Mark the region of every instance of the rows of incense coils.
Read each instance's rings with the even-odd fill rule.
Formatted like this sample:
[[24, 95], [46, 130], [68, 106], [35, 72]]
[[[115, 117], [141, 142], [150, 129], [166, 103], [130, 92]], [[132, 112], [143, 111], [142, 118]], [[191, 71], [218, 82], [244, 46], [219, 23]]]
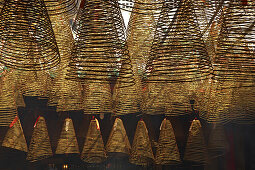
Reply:
[[[100, 128], [100, 125], [97, 119], [92, 119], [90, 122], [85, 140], [81, 152], [80, 151], [72, 119], [66, 118], [63, 123], [62, 129], [55, 150], [55, 155], [68, 154], [79, 154], [82, 161], [89, 163], [102, 163], [109, 157], [116, 155], [123, 157], [129, 157], [130, 163], [137, 165], [147, 166], [153, 163], [164, 165], [170, 165], [181, 164], [182, 160], [179, 151], [175, 136], [174, 130], [170, 121], [165, 118], [162, 122], [160, 128], [160, 132], [158, 141], [155, 145], [156, 149], [154, 153], [149, 135], [145, 122], [142, 120], [138, 121], [133, 141], [131, 145], [123, 123], [120, 118], [116, 118], [106, 144], [104, 144]], [[35, 123], [33, 133], [28, 147], [20, 121], [17, 115], [13, 121], [8, 130], [1, 145], [3, 147], [9, 148], [27, 153], [27, 161], [34, 162], [53, 157], [54, 156], [49, 135], [44, 117], [38, 117]], [[210, 139], [208, 144], [206, 144], [201, 124], [199, 120], [196, 119], [192, 121], [189, 131], [187, 142], [183, 160], [198, 163], [203, 165], [208, 163], [209, 156], [208, 151], [214, 156], [218, 156], [224, 153], [226, 148], [226, 139], [224, 127], [217, 123], [212, 129], [210, 135]]]
[[[136, 114], [164, 114], [168, 116], [177, 116], [183, 114], [190, 114], [196, 110], [200, 112], [200, 117], [210, 122], [227, 122], [231, 121], [249, 123], [253, 123], [255, 119], [254, 95], [254, 44], [255, 26], [250, 21], [254, 16], [254, 2], [234, 0], [221, 2], [217, 0], [210, 2], [204, 1], [196, 2], [192, 0], [172, 1], [155, 0], [135, 1], [128, 27], [126, 32], [118, 1], [114, 0], [105, 1], [101, 0], [89, 0], [79, 4], [77, 0], [61, 1], [21, 1], [7, 0], [1, 3], [0, 28], [0, 62], [12, 70], [1, 79], [0, 108], [0, 125], [5, 126], [10, 124], [17, 112], [17, 106], [23, 106], [22, 95], [29, 96], [37, 96], [48, 99], [48, 106], [56, 106], [58, 112], [64, 112], [74, 110], [83, 110], [85, 114], [100, 114], [111, 113], [115, 115]], [[69, 23], [69, 17], [77, 14], [72, 29]], [[198, 13], [202, 16], [197, 18]]]

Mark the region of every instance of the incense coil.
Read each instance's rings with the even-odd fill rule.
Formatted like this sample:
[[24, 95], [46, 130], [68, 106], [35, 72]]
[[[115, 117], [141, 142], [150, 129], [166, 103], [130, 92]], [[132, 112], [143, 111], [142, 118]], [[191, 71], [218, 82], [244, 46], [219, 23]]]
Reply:
[[25, 152], [29, 151], [28, 150], [26, 140], [23, 131], [20, 121], [20, 120], [17, 115], [16, 117], [10, 126], [10, 127], [7, 132], [2, 143], [2, 146], [18, 150]]
[[34, 129], [29, 147], [28, 153], [26, 159], [31, 162], [33, 162], [48, 158], [52, 156], [53, 156], [52, 150], [49, 137], [46, 123], [44, 118], [43, 117], [39, 117], [37, 120], [37, 122], [35, 124]]
[[181, 162], [180, 155], [176, 141], [174, 131], [171, 124], [169, 120], [165, 119], [162, 122], [160, 129], [160, 133], [159, 137], [158, 146], [156, 151], [155, 162], [158, 164], [164, 165], [169, 164], [174, 164], [179, 163]]
[[189, 161], [195, 162], [197, 163], [206, 164], [208, 160], [208, 154], [203, 133], [201, 124], [199, 120], [193, 120], [191, 126], [189, 130], [188, 138], [184, 155], [184, 160]]
[[46, 0], [44, 1], [47, 8], [48, 14], [51, 15], [58, 15], [65, 14], [71, 16], [75, 15], [79, 7], [79, 0], [64, 0], [60, 1], [54, 0]]
[[60, 74], [59, 77], [60, 75], [58, 82], [55, 83], [59, 83], [59, 90], [57, 96], [58, 97], [57, 104], [57, 112], [64, 111], [79, 110], [83, 110], [83, 104], [82, 106], [83, 98], [82, 86], [80, 82], [77, 82], [65, 79], [65, 73], [67, 73], [67, 68], [64, 68]]
[[16, 95], [15, 91], [16, 87], [17, 78], [16, 75], [16, 71], [13, 70], [0, 79], [0, 126], [9, 126], [10, 124], [17, 114]]
[[107, 157], [105, 148], [104, 147], [104, 143], [101, 134], [99, 125], [97, 121], [98, 120], [91, 120], [84, 145], [83, 150], [81, 154], [81, 159], [86, 162], [91, 163], [100, 163], [106, 160]]
[[78, 153], [79, 155], [79, 149], [77, 140], [73, 124], [72, 119], [68, 118], [66, 118], [64, 122], [64, 123], [59, 140], [58, 141], [58, 142], [55, 154], [67, 154]]
[[123, 26], [123, 22], [120, 11], [117, 7], [114, 7], [110, 4], [104, 1], [100, 0], [92, 1], [90, 0], [85, 2], [84, 9], [80, 9], [77, 16], [76, 20], [77, 32], [77, 37], [73, 51], [73, 55], [69, 64], [69, 69], [67, 74], [67, 78], [72, 80], [79, 81], [85, 81], [93, 83], [98, 82], [109, 83], [109, 80], [114, 77], [118, 77], [119, 81], [123, 82], [125, 86], [133, 84], [132, 73], [130, 61], [128, 53], [127, 48], [123, 40], [124, 35]]
[[40, 0], [36, 0], [30, 1], [31, 0], [17, 1], [9, 0], [4, 3], [0, 18], [0, 33], [1, 37], [0, 39], [2, 47], [0, 51], [2, 58], [1, 62], [8, 67], [12, 68], [16, 68], [22, 70], [38, 70], [49, 69], [56, 66], [59, 62], [60, 58], [57, 45], [55, 39], [50, 20], [44, 2]]
[[123, 153], [129, 155], [131, 150], [131, 146], [129, 142], [128, 136], [127, 136], [125, 128], [121, 119], [120, 118], [116, 118], [110, 134], [106, 145], [106, 151], [109, 153]]
[[[160, 81], [173, 83], [190, 82], [199, 81], [202, 79], [206, 79], [209, 74], [210, 63], [208, 54], [206, 50], [206, 47], [201, 36], [198, 24], [195, 18], [193, 10], [193, 3], [189, 0], [180, 1], [179, 8], [169, 14], [169, 10], [162, 10], [158, 23], [156, 31], [158, 32], [155, 36], [151, 52], [151, 56], [146, 67], [147, 71], [148, 82], [160, 82]], [[169, 20], [169, 18], [173, 18], [169, 25], [165, 25], [164, 21]], [[173, 12], [175, 13], [173, 16]]]
[[147, 129], [144, 121], [140, 120], [137, 125], [131, 150], [131, 154], [129, 159], [130, 163], [132, 163], [138, 165], [142, 165], [144, 166], [149, 165], [150, 162], [154, 160], [154, 156], [153, 154], [151, 145]]
[[83, 98], [83, 108], [84, 114], [99, 114], [103, 113], [103, 114], [112, 112], [112, 99], [110, 86], [109, 84], [99, 83], [89, 83], [85, 89], [83, 89], [85, 94]]
[[48, 103], [49, 106], [57, 106], [58, 101], [60, 98], [60, 93], [61, 86], [68, 82], [65, 78], [65, 73], [64, 73], [69, 62], [71, 57], [71, 51], [73, 47], [74, 43], [74, 40], [72, 30], [71, 30], [68, 18], [66, 14], [62, 14], [55, 16], [50, 16], [51, 21], [54, 32], [59, 50], [61, 61], [59, 65], [54, 69], [52, 69], [49, 71], [52, 75], [54, 77], [54, 81], [52, 89], [51, 89], [49, 98]]
[[254, 23], [249, 22], [253, 19], [255, 19], [254, 14], [255, 4], [251, 1], [247, 1], [247, 4], [241, 1], [234, 0], [229, 3], [228, 8], [224, 12], [224, 17], [221, 32], [220, 42], [218, 51], [215, 59], [214, 74], [217, 79], [223, 81], [229, 81], [242, 82], [254, 84], [254, 56], [255, 38], [254, 40], [255, 30]]
[[48, 97], [49, 93], [49, 89], [51, 86], [51, 79], [49, 74], [45, 71], [20, 71], [17, 73], [19, 80], [19, 85], [21, 89], [23, 95], [28, 96], [35, 96], [44, 97]]
[[[140, 111], [141, 96], [140, 98], [139, 94], [139, 90], [141, 90], [141, 88], [139, 88], [139, 82], [132, 86], [127, 87], [123, 88], [120, 81], [119, 83], [118, 79], [115, 85], [113, 94], [114, 106], [114, 114], [117, 115], [121, 115], [137, 113]], [[139, 81], [137, 76], [134, 76], [135, 82]]]

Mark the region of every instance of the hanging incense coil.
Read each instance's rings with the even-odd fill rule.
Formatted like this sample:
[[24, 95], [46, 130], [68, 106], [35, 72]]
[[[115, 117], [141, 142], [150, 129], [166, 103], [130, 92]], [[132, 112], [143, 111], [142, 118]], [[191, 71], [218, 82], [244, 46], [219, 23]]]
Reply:
[[21, 1], [7, 0], [4, 4], [1, 14], [0, 19], [0, 33], [1, 37], [0, 39], [2, 46], [0, 50], [0, 54], [2, 58], [1, 62], [8, 67], [12, 68], [16, 68], [22, 70], [38, 70], [49, 69], [55, 66], [60, 62], [60, 58], [57, 45], [48, 14], [45, 6], [44, 1], [38, 0], [27, 0]]
[[91, 119], [90, 124], [87, 134], [83, 149], [82, 153], [81, 154], [81, 159], [86, 162], [91, 163], [100, 163], [106, 160], [107, 157], [105, 148], [104, 147], [104, 143], [101, 134], [99, 124], [97, 120], [92, 120]]
[[[254, 46], [255, 38], [254, 40], [255, 30], [254, 23], [250, 22], [250, 21], [255, 19], [255, 11], [254, 13], [255, 6], [254, 2], [250, 1], [246, 1], [247, 3], [237, 0], [232, 0], [229, 4], [228, 8], [224, 11], [224, 15], [223, 24], [221, 31], [220, 44], [215, 60], [214, 75], [218, 80], [227, 81], [243, 82], [250, 83], [250, 86], [254, 84], [254, 50]], [[235, 86], [235, 84], [232, 85]]]
[[180, 163], [181, 161], [179, 152], [175, 137], [174, 131], [171, 124], [169, 120], [165, 119], [162, 122], [160, 129], [160, 133], [159, 138], [158, 145], [155, 158], [155, 162], [158, 164], [164, 165], [169, 164], [173, 164]]
[[75, 15], [79, 7], [79, 0], [64, 0], [60, 1], [54, 0], [46, 0], [44, 1], [47, 8], [48, 14], [51, 15], [59, 15], [64, 14], [72, 16]]
[[80, 9], [77, 15], [76, 21], [77, 33], [77, 37], [75, 41], [75, 46], [73, 50], [73, 55], [69, 64], [69, 69], [67, 74], [67, 78], [73, 80], [78, 81], [82, 81], [86, 80], [87, 82], [96, 83], [96, 82], [109, 83], [109, 80], [118, 77], [119, 81], [123, 82], [122, 85], [125, 86], [133, 85], [134, 84], [132, 76], [133, 76], [131, 67], [130, 60], [128, 53], [127, 48], [123, 39], [124, 35], [123, 26], [123, 20], [118, 6], [114, 6], [102, 0], [89, 0], [85, 2], [84, 9]]
[[49, 137], [47, 128], [45, 120], [43, 117], [39, 117], [34, 127], [34, 129], [29, 147], [28, 153], [26, 159], [31, 162], [33, 162], [51, 157], [52, 156], [53, 156], [52, 150]]
[[210, 133], [208, 145], [208, 148], [212, 157], [215, 157], [223, 155], [226, 151], [228, 146], [227, 138], [225, 133], [224, 126], [222, 124], [216, 123], [218, 124], [213, 124], [213, 126]]
[[[151, 56], [148, 62], [147, 66], [147, 70], [148, 82], [160, 82], [160, 81], [173, 83], [188, 82], [195, 82], [208, 77], [210, 64], [209, 57], [207, 51], [200, 33], [199, 27], [194, 15], [193, 8], [194, 8], [191, 0], [185, 0], [181, 1], [178, 8], [174, 14], [168, 10], [162, 10], [158, 23], [155, 37], [152, 48]], [[170, 25], [166, 28], [164, 21], [170, 19], [168, 18], [173, 18]]]
[[112, 111], [112, 99], [110, 86], [109, 84], [99, 83], [90, 83], [87, 85], [83, 85], [86, 86], [84, 90], [85, 95], [83, 99], [83, 102], [84, 114], [100, 114], [111, 113]]
[[65, 73], [67, 73], [67, 68], [65, 68], [61, 71], [64, 73], [60, 74], [60, 77], [57, 83], [59, 83], [59, 90], [57, 95], [58, 99], [57, 104], [57, 112], [64, 111], [79, 110], [83, 110], [83, 108], [84, 108], [82, 104], [83, 100], [82, 86], [80, 82], [77, 82], [65, 79]]
[[45, 71], [20, 71], [17, 73], [19, 80], [19, 85], [24, 96], [35, 96], [44, 97], [48, 97], [49, 93], [49, 89], [51, 86], [51, 79], [49, 74]]
[[140, 111], [141, 96], [140, 98], [139, 94], [141, 90], [141, 86], [139, 89], [139, 81], [137, 76], [134, 76], [136, 84], [132, 86], [124, 87], [123, 89], [121, 82], [120, 83], [117, 79], [117, 82], [114, 88], [113, 98], [114, 100], [114, 114], [117, 115], [121, 115], [137, 113]]
[[147, 165], [153, 160], [154, 160], [154, 156], [153, 154], [151, 145], [147, 129], [144, 121], [140, 120], [137, 125], [137, 126], [133, 142], [131, 152], [130, 158], [129, 159], [130, 163], [134, 163], [133, 164], [146, 166]]
[[66, 118], [64, 122], [64, 123], [59, 140], [58, 139], [58, 143], [55, 154], [69, 154], [78, 153], [79, 155], [79, 149], [75, 132], [73, 124], [72, 119], [68, 118]]
[[10, 124], [17, 114], [16, 96], [15, 92], [16, 86], [16, 76], [15, 71], [12, 71], [10, 72], [0, 79], [0, 126], [9, 126]]
[[28, 151], [27, 146], [26, 140], [24, 135], [22, 127], [20, 121], [20, 120], [17, 115], [16, 117], [10, 126], [10, 127], [7, 132], [4, 138], [2, 145], [4, 147], [10, 148], [18, 150], [25, 152], [27, 152]]
[[106, 145], [106, 151], [109, 153], [123, 153], [128, 155], [130, 154], [131, 146], [129, 142], [128, 136], [127, 136], [125, 128], [121, 119], [120, 118], [116, 118], [110, 134]]
[[[54, 78], [54, 84], [50, 92], [48, 103], [49, 106], [57, 106], [60, 99], [61, 95], [63, 95], [62, 88], [66, 88], [65, 85], [66, 83], [69, 88], [73, 85], [72, 84], [71, 82], [65, 79], [65, 75], [68, 63], [69, 63], [72, 54], [71, 53], [74, 44], [74, 40], [71, 28], [70, 27], [69, 20], [66, 14], [62, 14], [55, 16], [50, 16], [51, 21], [54, 32], [58, 46], [61, 58], [61, 62], [60, 63], [54, 70], [52, 68], [50, 71]], [[78, 84], [77, 83], [73, 83], [74, 88], [76, 88]], [[76, 108], [72, 109], [71, 107], [72, 110], [76, 110]]]
[[199, 120], [193, 120], [191, 126], [189, 130], [188, 138], [184, 155], [184, 160], [189, 161], [190, 161], [202, 164], [206, 164], [208, 160], [208, 155], [204, 137], [201, 124]]

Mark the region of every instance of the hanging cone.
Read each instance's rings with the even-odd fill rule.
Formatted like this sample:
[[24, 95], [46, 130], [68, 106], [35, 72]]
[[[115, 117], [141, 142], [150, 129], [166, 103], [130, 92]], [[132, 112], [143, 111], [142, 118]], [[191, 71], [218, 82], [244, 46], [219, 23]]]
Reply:
[[45, 159], [52, 156], [53, 155], [49, 137], [48, 134], [48, 132], [45, 120], [43, 117], [39, 117], [37, 120], [37, 122], [35, 124], [34, 129], [28, 151], [27, 158], [28, 161], [33, 162], [40, 160]]
[[106, 145], [106, 150], [107, 152], [116, 153], [123, 153], [128, 155], [130, 154], [131, 146], [129, 142], [128, 135], [127, 137], [126, 131], [123, 124], [122, 120], [120, 118], [116, 118], [110, 134], [108, 140], [108, 141]]
[[106, 160], [107, 157], [106, 152], [104, 147], [104, 143], [102, 138], [98, 121], [95, 119], [96, 120], [91, 120], [84, 145], [83, 150], [81, 154], [81, 159], [86, 162], [91, 163], [100, 163]]
[[67, 77], [70, 79], [77, 81], [82, 81], [86, 80], [88, 82], [95, 83], [99, 82], [108, 84], [110, 79], [118, 77], [119, 81], [121, 81], [123, 86], [128, 86], [134, 84], [132, 76], [133, 76], [131, 67], [130, 60], [125, 42], [125, 37], [123, 20], [117, 1], [114, 0], [113, 4], [102, 0], [87, 0], [85, 3], [84, 9], [81, 8], [77, 15], [76, 21], [77, 25], [77, 38], [75, 42], [74, 52], [70, 62]]
[[[139, 91], [137, 90], [141, 90], [141, 86], [140, 88], [138, 88], [139, 84], [139, 82], [136, 84], [132, 86], [122, 88], [121, 82], [117, 82], [114, 89], [114, 97], [113, 95], [114, 101], [115, 111], [115, 115], [123, 115], [127, 114], [138, 113], [140, 110], [140, 103]], [[135, 80], [136, 82], [138, 79], [138, 77], [136, 77]]]
[[16, 99], [15, 89], [16, 87], [16, 72], [17, 71], [13, 70], [0, 79], [0, 126], [9, 126], [17, 114], [17, 106], [15, 101]]
[[145, 166], [149, 164], [153, 159], [154, 161], [154, 157], [150, 141], [147, 129], [144, 121], [140, 120], [137, 125], [137, 126], [133, 142], [132, 146], [131, 153], [129, 160], [132, 163], [137, 165], [141, 165]]
[[27, 152], [28, 151], [27, 146], [26, 140], [24, 135], [22, 127], [20, 121], [20, 120], [17, 115], [16, 117], [11, 124], [9, 129], [6, 134], [2, 144], [3, 148], [4, 147], [10, 148], [18, 150], [25, 152]]
[[224, 12], [224, 17], [221, 32], [220, 31], [221, 36], [219, 49], [216, 56], [215, 61], [214, 74], [217, 80], [228, 81], [233, 82], [233, 86], [235, 86], [235, 82], [243, 82], [251, 84], [249, 85], [254, 85], [255, 70], [254, 55], [254, 40], [255, 30], [254, 23], [250, 21], [255, 19], [255, 5], [254, 1], [247, 2], [246, 4], [242, 4], [242, 0], [233, 0], [229, 3], [228, 7]]
[[219, 124], [213, 124], [212, 130], [211, 130], [209, 138], [208, 148], [212, 157], [220, 156], [224, 154], [226, 152], [228, 145], [227, 139], [223, 125]]
[[84, 114], [98, 114], [102, 113], [103, 114], [112, 112], [112, 99], [110, 86], [109, 84], [97, 83], [89, 83], [87, 88], [84, 89], [85, 96], [84, 96], [83, 100]]
[[59, 137], [57, 148], [55, 153], [58, 154], [67, 154], [78, 153], [79, 155], [79, 149], [78, 145], [74, 128], [73, 124], [72, 119], [68, 118], [66, 118], [64, 122], [64, 124], [61, 132], [60, 139]]
[[199, 120], [193, 120], [190, 128], [188, 138], [184, 155], [184, 160], [189, 161], [195, 162], [197, 163], [206, 164], [208, 160], [207, 156], [208, 156], [207, 150], [203, 133], [201, 124]]
[[165, 165], [168, 164], [174, 164], [179, 163], [181, 162], [178, 147], [176, 141], [174, 132], [171, 124], [169, 120], [165, 119], [164, 119], [161, 125], [157, 151], [156, 152], [156, 156], [155, 160], [157, 164]]
[[[177, 10], [175, 11], [170, 11], [173, 9], [168, 9], [168, 3], [164, 4], [163, 8], [166, 8], [166, 10], [162, 10], [156, 32], [152, 48], [152, 52], [148, 62], [147, 69], [148, 82], [168, 82], [173, 83], [194, 82], [203, 79], [207, 78], [209, 71], [209, 67], [210, 65], [208, 53], [207, 53], [205, 44], [204, 44], [194, 12], [194, 6], [190, 0], [181, 0]], [[169, 18], [174, 18], [169, 24], [165, 26], [164, 23], [165, 20], [169, 20]]]
[[38, 70], [49, 69], [55, 66], [59, 63], [60, 59], [59, 53], [53, 30], [51, 24], [44, 1], [40, 0], [26, 0], [20, 1], [10, 0], [5, 2], [3, 9], [0, 16], [0, 36], [0, 42], [2, 42], [2, 47], [0, 50], [0, 54], [2, 57], [1, 62], [6, 65], [6, 66], [23, 70]]

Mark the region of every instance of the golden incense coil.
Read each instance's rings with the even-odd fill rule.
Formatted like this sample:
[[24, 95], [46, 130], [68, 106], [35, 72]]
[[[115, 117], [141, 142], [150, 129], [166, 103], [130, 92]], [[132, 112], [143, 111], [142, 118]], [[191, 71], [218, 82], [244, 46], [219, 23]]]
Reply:
[[117, 1], [114, 0], [114, 4], [112, 4], [103, 0], [89, 0], [85, 2], [84, 9], [80, 8], [76, 18], [76, 23], [75, 23], [77, 35], [73, 52], [73, 53], [66, 78], [77, 81], [82, 81], [86, 80], [87, 82], [96, 83], [96, 82], [107, 83], [113, 78], [117, 77], [121, 81], [123, 86], [129, 86], [134, 84], [133, 75], [131, 67], [130, 59], [126, 45], [124, 40], [125, 36], [123, 20]]
[[28, 153], [26, 159], [31, 162], [33, 162], [51, 157], [52, 156], [53, 156], [52, 150], [49, 137], [47, 128], [45, 120], [43, 117], [38, 117], [37, 121], [34, 126], [34, 129], [29, 147]]
[[15, 92], [16, 84], [16, 75], [14, 70], [8, 73], [0, 79], [0, 126], [9, 126], [17, 114], [16, 96]]
[[152, 149], [151, 144], [146, 126], [144, 121], [140, 120], [137, 125], [131, 151], [131, 154], [129, 159], [130, 163], [134, 163], [133, 164], [146, 166], [147, 165], [153, 160], [154, 160], [154, 157]]
[[4, 138], [2, 145], [4, 147], [6, 147], [18, 150], [25, 152], [29, 151], [28, 150], [26, 140], [23, 131], [20, 121], [20, 120], [17, 115], [16, 117], [11, 124], [10, 127], [7, 132]]
[[180, 163], [181, 161], [179, 152], [175, 137], [174, 131], [170, 122], [170, 121], [165, 118], [162, 122], [160, 129], [160, 133], [159, 137], [158, 146], [156, 151], [155, 162], [158, 164], [164, 165], [169, 164], [173, 164]]
[[60, 58], [58, 49], [54, 34], [44, 1], [40, 0], [25, 0], [21, 1], [9, 0], [4, 3], [4, 5], [0, 17], [0, 33], [1, 35], [0, 40], [2, 44], [2, 48], [0, 50], [0, 54], [2, 57], [1, 62], [8, 67], [16, 68], [22, 70], [40, 70], [49, 69], [56, 66], [60, 62]]
[[104, 147], [104, 143], [102, 138], [98, 121], [95, 119], [96, 120], [91, 120], [89, 127], [84, 145], [83, 150], [81, 154], [81, 159], [86, 162], [91, 163], [100, 163], [106, 160], [107, 157], [105, 148]]
[[121, 119], [120, 118], [116, 118], [110, 134], [106, 145], [106, 151], [112, 153], [123, 153], [128, 155], [130, 154], [131, 146], [127, 135], [126, 132], [125, 128]]
[[55, 154], [67, 154], [78, 153], [79, 155], [79, 149], [77, 140], [74, 127], [73, 124], [72, 119], [68, 118], [66, 118], [64, 122], [64, 123], [59, 140], [58, 139], [58, 143]]
[[84, 90], [83, 104], [84, 114], [100, 114], [111, 113], [112, 111], [112, 96], [110, 86], [109, 84], [99, 83], [90, 83], [86, 85], [84, 86], [86, 86]]
[[189, 161], [190, 161], [202, 164], [206, 164], [208, 160], [208, 155], [207, 148], [205, 142], [204, 135], [203, 133], [201, 124], [199, 120], [193, 120], [191, 126], [189, 130], [188, 138], [184, 155], [184, 160]]

